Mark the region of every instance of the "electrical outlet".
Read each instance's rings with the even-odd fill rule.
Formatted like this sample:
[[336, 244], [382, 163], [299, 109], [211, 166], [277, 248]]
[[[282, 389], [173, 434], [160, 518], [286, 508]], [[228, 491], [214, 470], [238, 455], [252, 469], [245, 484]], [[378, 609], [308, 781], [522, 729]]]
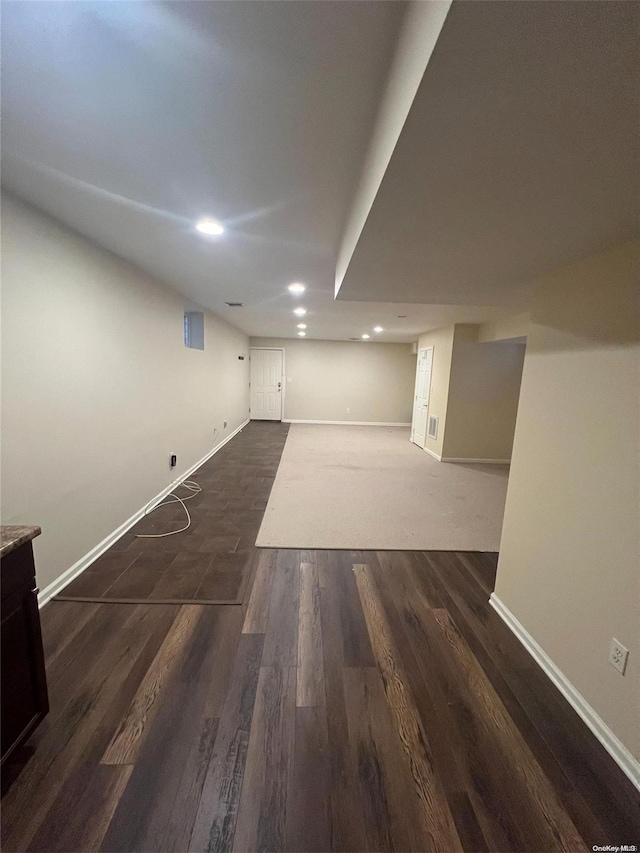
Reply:
[[609, 662], [623, 675], [624, 675], [627, 663], [629, 651], [614, 638], [612, 638], [609, 657]]
[[348, 415], [351, 411], [351, 409], [349, 408], [348, 409], [347, 407], [346, 412]]

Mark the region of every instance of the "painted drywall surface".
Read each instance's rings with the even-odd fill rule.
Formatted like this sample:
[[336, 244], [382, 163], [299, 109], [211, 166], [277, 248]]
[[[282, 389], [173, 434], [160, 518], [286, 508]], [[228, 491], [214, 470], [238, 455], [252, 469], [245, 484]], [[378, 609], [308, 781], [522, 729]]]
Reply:
[[443, 445], [446, 426], [449, 385], [453, 348], [454, 326], [450, 326], [431, 331], [420, 336], [418, 343], [418, 350], [431, 346], [434, 348], [428, 414], [439, 418], [437, 438], [433, 439], [426, 435], [424, 447], [438, 456], [442, 456]]
[[525, 344], [503, 342], [477, 343], [478, 326], [455, 325], [446, 425], [442, 455], [446, 458], [507, 460], [511, 458], [525, 350]]
[[429, 414], [439, 418], [438, 435], [435, 440], [426, 435], [425, 448], [444, 458], [505, 460], [510, 458], [517, 410], [525, 345], [504, 343], [486, 344], [477, 343], [480, 327], [476, 324], [456, 324], [423, 334], [418, 341], [418, 349], [433, 346], [434, 352], [429, 409]]
[[451, 0], [425, 3], [420, 0], [413, 0], [407, 7], [387, 82], [370, 139], [369, 146], [352, 205], [343, 230], [343, 236], [337, 259], [335, 293], [339, 292], [343, 279], [401, 132], [450, 7]]
[[367, 422], [408, 423], [411, 419], [416, 358], [407, 344], [385, 344], [373, 342], [345, 342], [264, 338], [251, 338], [251, 345], [258, 347], [282, 347], [285, 351], [285, 385], [284, 418], [294, 420], [322, 420]]
[[[639, 244], [629, 244], [564, 268], [538, 282], [527, 346], [495, 592], [632, 754], [640, 759], [640, 637], [639, 422], [638, 268]], [[607, 662], [611, 637], [616, 637], [630, 652], [626, 676], [622, 676]]]
[[530, 321], [530, 313], [519, 313], [506, 318], [488, 322], [479, 325], [477, 338], [478, 342], [486, 342], [497, 341], [527, 337]]
[[[2, 198], [2, 518], [4, 524], [38, 523], [44, 532], [34, 543], [40, 588], [44, 588], [89, 551], [248, 417], [248, 338], [210, 313], [205, 313], [205, 351], [187, 349], [183, 342], [183, 299], [173, 291], [9, 195]], [[178, 454], [177, 469], [169, 468], [169, 454]]]

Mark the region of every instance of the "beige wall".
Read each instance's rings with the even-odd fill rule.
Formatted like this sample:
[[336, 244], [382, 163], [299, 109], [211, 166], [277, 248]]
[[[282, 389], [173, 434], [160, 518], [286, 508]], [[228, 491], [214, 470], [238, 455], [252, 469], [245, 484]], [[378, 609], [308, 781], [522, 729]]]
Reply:
[[418, 341], [418, 350], [432, 345], [434, 349], [429, 414], [439, 418], [437, 439], [426, 437], [424, 446], [439, 457], [459, 459], [509, 460], [511, 455], [524, 353], [524, 345], [503, 343], [478, 343], [479, 326], [474, 324], [457, 324], [423, 334]]
[[[633, 755], [640, 759], [640, 623], [639, 444], [638, 247], [630, 244], [563, 268], [538, 283], [528, 340], [497, 577], [496, 594]], [[626, 676], [622, 676], [607, 662], [611, 637], [616, 637], [630, 652]]]
[[435, 440], [426, 435], [424, 447], [441, 457], [446, 424], [450, 374], [453, 349], [454, 325], [428, 332], [419, 337], [418, 350], [431, 346], [434, 348], [433, 357], [430, 395], [428, 414], [439, 417], [438, 434]]
[[396, 44], [384, 92], [378, 107], [376, 119], [368, 144], [367, 152], [349, 214], [343, 229], [343, 236], [336, 263], [336, 294], [340, 287], [374, 201], [421, 81], [451, 4], [451, 0], [441, 0], [437, 3], [426, 3], [413, 1], [407, 5]]
[[477, 338], [478, 342], [485, 342], [505, 340], [517, 338], [522, 338], [527, 336], [530, 322], [530, 313], [521, 313], [502, 319], [481, 324], [478, 328], [478, 334]]
[[409, 423], [411, 419], [416, 357], [412, 355], [408, 344], [386, 344], [374, 342], [346, 342], [265, 338], [251, 338], [251, 345], [259, 347], [282, 347], [285, 351], [285, 386], [284, 418], [290, 420], [320, 420], [366, 422]]
[[525, 350], [525, 344], [507, 342], [477, 343], [478, 326], [456, 325], [451, 367], [446, 427], [442, 454], [444, 458], [459, 459], [510, 460], [512, 450]]
[[[75, 563], [248, 417], [248, 359], [239, 362], [238, 355], [248, 355], [248, 337], [209, 313], [205, 317], [205, 351], [187, 349], [183, 342], [183, 299], [175, 292], [12, 197], [3, 196], [2, 219], [2, 523], [9, 524], [31, 523], [41, 525], [44, 534], [35, 541], [38, 581], [42, 589]], [[178, 454], [178, 468], [169, 468], [169, 454]]]

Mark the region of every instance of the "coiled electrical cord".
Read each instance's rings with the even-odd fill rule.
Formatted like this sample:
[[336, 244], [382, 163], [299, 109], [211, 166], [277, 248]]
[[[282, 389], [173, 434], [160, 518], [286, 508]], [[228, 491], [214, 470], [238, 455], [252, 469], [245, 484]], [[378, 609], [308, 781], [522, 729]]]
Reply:
[[[181, 504], [185, 511], [187, 519], [187, 524], [180, 529], [159, 534], [136, 534], [136, 538], [161, 538], [183, 532], [191, 526], [191, 517], [185, 502], [203, 491], [202, 487], [194, 481], [184, 479], [176, 488], [184, 487], [191, 493], [182, 498], [172, 492], [168, 494], [157, 504], [150, 509], [146, 509], [144, 513], [145, 517], [160, 507], [169, 505], [171, 503], [177, 502]], [[172, 497], [172, 500], [165, 500]]]

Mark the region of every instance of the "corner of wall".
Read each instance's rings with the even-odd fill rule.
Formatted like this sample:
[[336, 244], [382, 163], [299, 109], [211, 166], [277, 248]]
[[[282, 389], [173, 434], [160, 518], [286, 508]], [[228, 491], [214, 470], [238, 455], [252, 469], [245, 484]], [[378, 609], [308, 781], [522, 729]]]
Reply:
[[[532, 321], [528, 339], [495, 590], [504, 604], [599, 720], [599, 727], [610, 730], [636, 760], [640, 758], [640, 720], [637, 709], [640, 692], [640, 639], [638, 633], [638, 548], [640, 544], [637, 513], [640, 482], [637, 466], [639, 418], [637, 276], [637, 243], [628, 243], [560, 268], [535, 283]], [[613, 636], [631, 652], [624, 677], [611, 666], [607, 658]]]
[[432, 455], [439, 459], [443, 456], [444, 439], [446, 426], [450, 378], [455, 326], [451, 325], [426, 332], [420, 335], [418, 342], [418, 350], [433, 346], [433, 359], [429, 405], [429, 414], [438, 417], [438, 435], [436, 439], [425, 436], [424, 449]]

